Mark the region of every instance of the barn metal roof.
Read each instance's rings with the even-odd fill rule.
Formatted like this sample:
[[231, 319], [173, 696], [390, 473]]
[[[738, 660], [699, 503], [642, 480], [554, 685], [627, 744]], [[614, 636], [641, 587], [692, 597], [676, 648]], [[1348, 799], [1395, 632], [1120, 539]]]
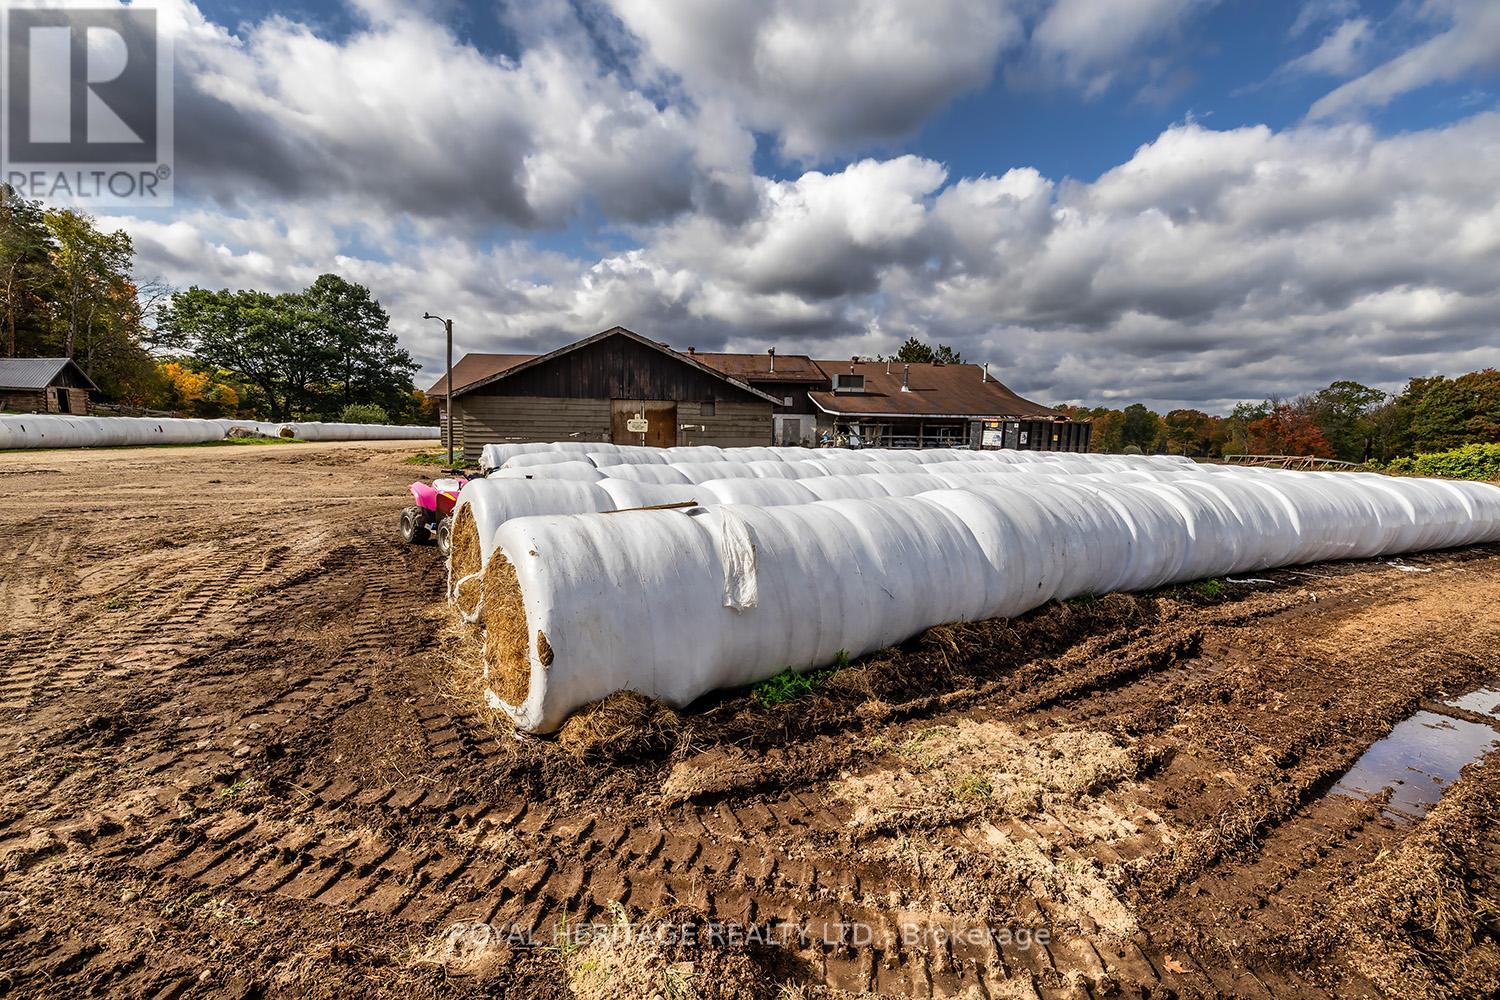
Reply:
[[0, 389], [40, 389], [48, 387], [65, 368], [72, 367], [76, 376], [90, 388], [97, 390], [97, 386], [69, 357], [52, 358], [0, 358]]
[[777, 382], [792, 383], [796, 382], [827, 383], [827, 377], [807, 355], [779, 354], [775, 355], [773, 371], [771, 356], [767, 354], [711, 352], [691, 352], [689, 356], [725, 373], [749, 382]]
[[[831, 383], [834, 375], [852, 372], [864, 376], [864, 391], [855, 392], [812, 391], [808, 397], [822, 411], [842, 416], [865, 417], [950, 418], [1007, 417], [1047, 419], [1062, 416], [1061, 412], [1020, 396], [991, 376], [986, 377], [983, 367], [969, 364], [877, 362], [817, 361]], [[910, 367], [908, 391], [902, 391], [903, 370]]]
[[555, 358], [586, 347], [609, 337], [624, 337], [697, 369], [742, 391], [770, 403], [777, 404], [780, 400], [752, 387], [746, 382], [727, 373], [704, 364], [693, 356], [674, 351], [666, 346], [620, 326], [616, 326], [587, 338], [564, 346], [547, 354], [527, 358], [513, 362], [467, 383], [462, 383], [456, 367], [454, 377], [455, 395], [464, 394]]
[[[533, 354], [501, 354], [472, 353], [464, 355], [453, 367], [454, 393], [460, 393], [473, 384], [538, 357]], [[441, 396], [445, 394], [445, 377], [439, 377], [425, 393], [430, 396]]]

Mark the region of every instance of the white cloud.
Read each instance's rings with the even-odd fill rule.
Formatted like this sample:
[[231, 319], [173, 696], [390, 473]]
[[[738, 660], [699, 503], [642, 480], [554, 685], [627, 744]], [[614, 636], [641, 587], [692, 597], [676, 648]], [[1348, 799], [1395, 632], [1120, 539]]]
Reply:
[[728, 203], [747, 194], [753, 139], [732, 123], [699, 121], [676, 106], [660, 106], [597, 63], [576, 22], [539, 39], [514, 59], [483, 54], [417, 8], [367, 4], [368, 22], [343, 39], [324, 38], [305, 25], [274, 16], [246, 26], [238, 36], [208, 21], [190, 4], [165, 7], [163, 19], [176, 30], [179, 71], [177, 146], [179, 195], [237, 204], [267, 197], [323, 202], [352, 197], [380, 210], [484, 225], [561, 226], [588, 204], [621, 221], [657, 221], [694, 207]]
[[1217, 0], [1114, 0], [1106, 5], [1090, 0], [1056, 0], [1032, 32], [1030, 42], [1033, 58], [1048, 72], [1093, 97], [1113, 86], [1121, 72], [1133, 68], [1136, 58], [1152, 44], [1174, 33], [1193, 14]]
[[1399, 96], [1431, 84], [1462, 79], [1476, 72], [1494, 72], [1500, 69], [1500, 4], [1492, 0], [1426, 0], [1420, 11], [1422, 18], [1443, 24], [1445, 29], [1357, 78], [1342, 85], [1314, 103], [1309, 113], [1311, 119], [1331, 118], [1385, 105]]
[[1299, 37], [1311, 29], [1323, 24], [1329, 24], [1349, 19], [1358, 12], [1360, 8], [1358, 0], [1307, 0], [1302, 5], [1289, 31], [1289, 35], [1294, 38]]
[[1345, 77], [1357, 70], [1364, 61], [1364, 53], [1372, 40], [1373, 34], [1369, 21], [1363, 18], [1355, 18], [1344, 21], [1326, 35], [1322, 42], [1314, 49], [1288, 63], [1285, 69], [1290, 72], [1328, 75]]
[[392, 313], [395, 327], [432, 371], [439, 357], [438, 331], [417, 319], [425, 308], [453, 311], [462, 350], [546, 349], [618, 322], [681, 347], [800, 350], [831, 357], [890, 350], [911, 333], [954, 345], [972, 359], [991, 361], [1014, 388], [1046, 400], [1128, 400], [1223, 407], [1239, 398], [1294, 394], [1345, 376], [1394, 388], [1410, 376], [1493, 363], [1494, 316], [1500, 313], [1500, 218], [1489, 165], [1500, 158], [1500, 115], [1484, 114], [1450, 127], [1383, 138], [1363, 125], [1214, 131], [1195, 124], [1171, 128], [1094, 182], [1056, 181], [1025, 167], [994, 177], [949, 178], [942, 165], [915, 156], [860, 161], [836, 172], [810, 172], [790, 181], [757, 180], [751, 209], [736, 222], [697, 213], [642, 230], [638, 246], [593, 260], [539, 251], [522, 241], [487, 248], [432, 232], [378, 231], [359, 234], [377, 250], [401, 248], [384, 260], [354, 253], [329, 261], [328, 220], [285, 208], [232, 218], [200, 211], [167, 223], [127, 220], [142, 257], [141, 271], [186, 283], [276, 288], [301, 286], [328, 268], [367, 284]]
[[956, 96], [986, 84], [1000, 51], [1020, 38], [1020, 22], [1004, 2], [841, 0], [812, 4], [783, 0], [741, 4], [704, 0], [608, 0], [628, 29], [640, 38], [656, 69], [676, 79], [703, 108], [732, 109], [753, 127], [779, 136], [785, 152], [795, 158], [812, 159], [905, 137]]

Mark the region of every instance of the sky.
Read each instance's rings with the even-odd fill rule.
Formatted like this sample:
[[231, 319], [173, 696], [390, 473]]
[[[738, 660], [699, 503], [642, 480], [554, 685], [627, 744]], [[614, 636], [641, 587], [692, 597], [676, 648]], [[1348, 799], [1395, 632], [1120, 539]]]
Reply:
[[172, 285], [293, 290], [330, 271], [370, 287], [429, 379], [442, 370], [442, 330], [424, 311], [453, 317], [457, 352], [542, 352], [618, 324], [680, 349], [766, 351], [839, 358], [892, 352], [908, 336], [952, 346], [1039, 402], [1228, 409], [1238, 400], [1294, 396], [1346, 377], [1395, 391], [1410, 377], [1500, 365], [1500, 3], [1495, 0], [695, 0], [551, 0], [469, 4], [451, 0], [303, 0], [272, 6], [240, 0], [162, 0], [158, 19], [175, 36], [175, 205], [99, 214], [134, 237], [138, 275]]

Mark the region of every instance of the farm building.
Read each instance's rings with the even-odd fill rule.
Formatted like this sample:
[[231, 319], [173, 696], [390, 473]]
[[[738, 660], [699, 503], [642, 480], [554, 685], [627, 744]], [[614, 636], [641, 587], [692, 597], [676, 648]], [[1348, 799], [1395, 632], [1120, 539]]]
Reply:
[[819, 415], [819, 430], [830, 427], [837, 433], [856, 433], [867, 447], [981, 447], [1060, 451], [1088, 451], [1091, 423], [1070, 421], [1061, 412], [1023, 398], [989, 375], [987, 365], [853, 361], [818, 361], [817, 365], [827, 376], [827, 384], [809, 393], [810, 402]]
[[[454, 367], [454, 426], [462, 441], [466, 461], [477, 461], [484, 444], [564, 440], [625, 442], [660, 447], [687, 445], [753, 446], [769, 443], [778, 399], [696, 359], [618, 326], [541, 356], [468, 355]], [[441, 379], [428, 392], [440, 396], [445, 388]]]
[[64, 358], [0, 358], [0, 410], [19, 412], [51, 413], [84, 415], [89, 412], [90, 392], [98, 392], [98, 387], [72, 359]]
[[[816, 361], [805, 355], [677, 351], [618, 326], [543, 356], [468, 353], [453, 367], [455, 426], [468, 461], [476, 461], [484, 444], [574, 439], [666, 446], [696, 444], [721, 445], [816, 444], [825, 439], [856, 435], [868, 446], [916, 448], [945, 446], [1088, 451], [1091, 426], [1015, 394], [979, 365], [858, 361]], [[445, 384], [440, 378], [427, 392], [441, 398]]]

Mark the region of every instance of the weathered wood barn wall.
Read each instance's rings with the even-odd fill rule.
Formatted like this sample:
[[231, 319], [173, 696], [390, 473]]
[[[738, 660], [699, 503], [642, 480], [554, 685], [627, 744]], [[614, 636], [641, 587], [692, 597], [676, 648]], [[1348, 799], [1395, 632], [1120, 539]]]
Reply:
[[[454, 404], [466, 462], [477, 462], [485, 444], [542, 441], [608, 441], [661, 446], [707, 444], [726, 446], [765, 445], [771, 443], [773, 399], [745, 384], [619, 327], [555, 352], [519, 364], [468, 385], [456, 388]], [[644, 433], [627, 429], [631, 418], [645, 419], [649, 428]]]

